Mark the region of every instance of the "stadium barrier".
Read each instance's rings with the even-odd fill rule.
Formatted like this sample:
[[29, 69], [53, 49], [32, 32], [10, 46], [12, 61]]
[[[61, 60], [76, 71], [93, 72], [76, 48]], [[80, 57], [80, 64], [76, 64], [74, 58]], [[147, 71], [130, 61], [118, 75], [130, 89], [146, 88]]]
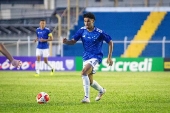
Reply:
[[[54, 67], [56, 71], [75, 71], [75, 58], [73, 57], [49, 57], [49, 63]], [[36, 71], [34, 70], [38, 67], [36, 67], [36, 57], [15, 57], [16, 59], [20, 59], [22, 62], [23, 63], [20, 69], [22, 71]], [[0, 57], [0, 70], [18, 70], [10, 64], [9, 60], [4, 57]], [[42, 71], [46, 71], [51, 69], [43, 62], [45, 61], [40, 61], [40, 70]]]
[[[112, 66], [108, 66], [108, 65], [106, 62], [107, 59], [105, 57], [100, 65], [96, 66], [95, 70], [100, 71], [107, 72], [105, 71], [116, 72], [143, 72], [162, 71], [170, 71], [170, 58], [112, 58], [113, 62], [113, 64]], [[82, 69], [82, 57], [49, 57], [49, 63], [54, 67], [56, 71], [81, 71]], [[36, 57], [15, 57], [16, 59], [20, 59], [23, 63], [20, 70], [23, 71], [35, 71], [36, 67]], [[9, 60], [4, 57], [0, 57], [0, 70], [17, 70], [16, 68], [11, 65], [10, 64]], [[50, 70], [50, 69], [42, 60], [40, 63], [40, 70], [45, 71]]]
[[[121, 72], [145, 72], [160, 71], [164, 71], [164, 58], [113, 58], [112, 61], [113, 59], [113, 64], [112, 66], [108, 66], [108, 63], [107, 65], [106, 60], [108, 59], [104, 58], [101, 64], [101, 65], [96, 66], [95, 70], [100, 71], [104, 71]], [[82, 62], [81, 58], [77, 57], [76, 60], [76, 70], [79, 71], [82, 69]]]

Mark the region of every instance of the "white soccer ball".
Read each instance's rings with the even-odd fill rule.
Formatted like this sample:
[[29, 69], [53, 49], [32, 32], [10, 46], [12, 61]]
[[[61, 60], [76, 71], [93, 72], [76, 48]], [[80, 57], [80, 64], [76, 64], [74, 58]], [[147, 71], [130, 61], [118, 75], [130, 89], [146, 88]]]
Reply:
[[48, 102], [50, 98], [49, 99], [49, 95], [45, 92], [41, 92], [37, 94], [36, 99], [39, 104], [43, 104]]

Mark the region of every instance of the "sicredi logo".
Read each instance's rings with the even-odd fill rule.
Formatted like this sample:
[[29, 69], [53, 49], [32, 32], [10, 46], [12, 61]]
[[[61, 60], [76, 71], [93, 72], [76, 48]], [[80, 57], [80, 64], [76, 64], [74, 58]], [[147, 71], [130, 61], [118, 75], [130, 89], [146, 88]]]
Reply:
[[102, 63], [104, 67], [100, 70], [103, 71], [119, 71], [117, 72], [126, 71], [130, 71], [134, 72], [138, 71], [140, 72], [144, 72], [149, 71], [147, 72], [151, 71], [152, 67], [152, 58], [146, 58], [140, 61], [116, 61], [116, 60], [115, 58], [111, 59], [113, 60], [113, 64], [112, 66], [108, 66], [108, 64], [106, 62], [107, 59], [103, 59]]

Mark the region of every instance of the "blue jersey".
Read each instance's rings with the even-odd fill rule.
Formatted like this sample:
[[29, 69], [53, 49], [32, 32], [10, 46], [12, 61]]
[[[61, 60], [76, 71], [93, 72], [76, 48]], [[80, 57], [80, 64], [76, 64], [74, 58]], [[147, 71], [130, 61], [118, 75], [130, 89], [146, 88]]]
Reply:
[[38, 37], [38, 43], [37, 48], [41, 49], [45, 49], [49, 48], [49, 46], [48, 42], [40, 42], [39, 39], [43, 38], [44, 39], [48, 39], [48, 38], [51, 34], [51, 33], [50, 29], [45, 27], [46, 28], [42, 29], [40, 27], [36, 29], [37, 39]]
[[98, 28], [95, 27], [93, 31], [89, 32], [86, 28], [87, 27], [83, 27], [77, 31], [75, 35], [73, 35], [74, 40], [78, 41], [81, 38], [83, 44], [84, 50], [83, 55], [83, 59], [84, 61], [92, 58], [97, 58], [99, 62], [100, 63], [101, 63], [103, 56], [102, 48], [103, 42], [104, 40], [107, 44], [108, 43], [112, 40], [110, 36], [103, 31]]

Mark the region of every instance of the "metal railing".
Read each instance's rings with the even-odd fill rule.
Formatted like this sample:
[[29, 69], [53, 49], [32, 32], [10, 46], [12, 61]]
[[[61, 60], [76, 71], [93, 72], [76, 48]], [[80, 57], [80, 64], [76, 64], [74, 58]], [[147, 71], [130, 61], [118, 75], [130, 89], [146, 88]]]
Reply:
[[[28, 52], [23, 55], [26, 56], [35, 56], [36, 43], [34, 43], [33, 39], [29, 37], [27, 37], [27, 40], [20, 40], [20, 39], [17, 41], [9, 41], [11, 40], [6, 41], [2, 41], [0, 42], [4, 43], [7, 48], [10, 48], [10, 52], [13, 53], [14, 56], [24, 56], [20, 54], [27, 51]], [[125, 40], [120, 41], [114, 40], [113, 42], [116, 44], [123, 44], [124, 52], [124, 54], [127, 48], [130, 43], [146, 43], [150, 44], [148, 43], [155, 44], [161, 44], [162, 54], [160, 57], [165, 57], [165, 44], [170, 44], [170, 40], [166, 40], [166, 39], [165, 35], [162, 39], [163, 40], [145, 41], [128, 41], [126, 36], [124, 39]], [[63, 52], [64, 52], [63, 48], [63, 44], [62, 41], [52, 41], [52, 44], [53, 48], [56, 47], [57, 44], [58, 46], [57, 48], [58, 50], [50, 50], [54, 52], [53, 53], [51, 56], [56, 56], [57, 52], [58, 51], [60, 51], [60, 53], [59, 53], [61, 57], [63, 56]], [[80, 41], [76, 42], [79, 43], [83, 43]], [[23, 47], [25, 47], [24, 51], [23, 48]], [[126, 57], [126, 56], [127, 55], [123, 56]], [[22, 52], [21, 50], [22, 48]], [[70, 56], [72, 56], [71, 54]]]
[[[133, 43], [139, 43], [139, 44], [143, 43], [147, 43], [150, 44], [148, 43], [157, 44], [162, 44], [162, 56], [164, 59], [165, 55], [165, 44], [168, 43], [170, 44], [170, 40], [167, 41], [165, 36], [161, 39], [163, 40], [159, 40], [155, 41], [157, 40], [151, 41], [142, 41], [144, 40], [139, 41], [135, 41], [131, 42], [133, 41], [129, 41], [128, 42], [127, 37], [125, 37], [123, 42], [124, 44], [124, 54], [128, 46], [128, 44]], [[126, 55], [126, 53], [124, 57], [128, 57]], [[122, 41], [119, 42], [120, 43], [122, 43]], [[118, 40], [117, 42], [118, 44]]]

